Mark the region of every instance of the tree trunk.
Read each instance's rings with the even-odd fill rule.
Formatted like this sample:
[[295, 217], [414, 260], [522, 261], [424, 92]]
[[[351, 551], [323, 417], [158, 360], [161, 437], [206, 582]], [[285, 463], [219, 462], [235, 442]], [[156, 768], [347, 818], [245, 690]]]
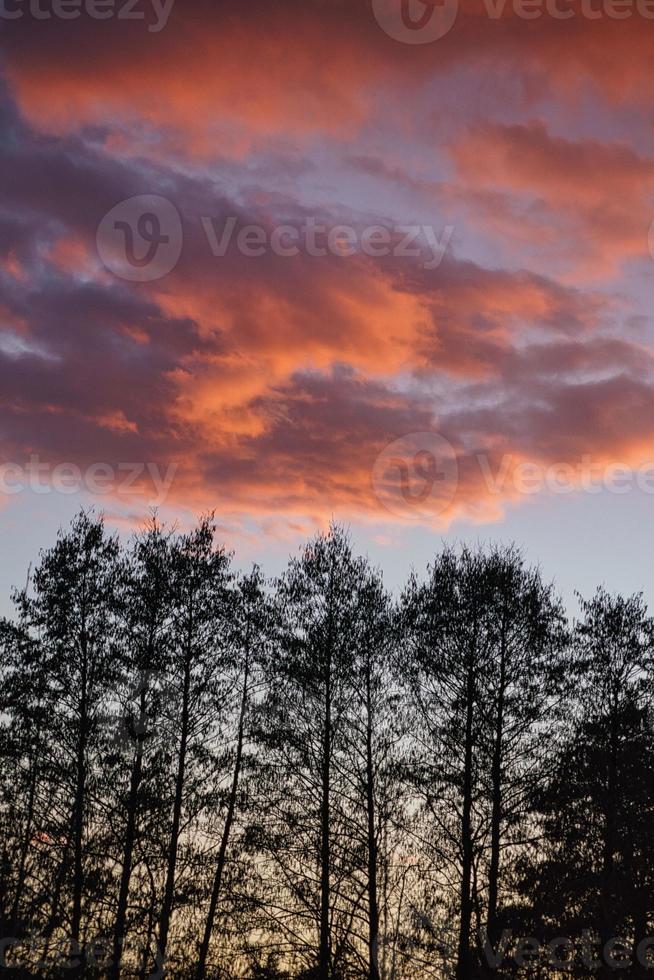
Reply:
[[379, 980], [379, 921], [377, 875], [377, 848], [375, 814], [375, 796], [372, 731], [372, 713], [370, 666], [369, 662], [366, 677], [366, 705], [367, 715], [366, 738], [366, 774], [368, 845], [368, 885], [369, 925], [368, 946], [369, 980]]
[[248, 702], [248, 689], [250, 662], [249, 649], [246, 654], [242, 695], [239, 718], [236, 755], [226, 818], [219, 850], [211, 897], [202, 941], [200, 946], [198, 964], [196, 976], [198, 980], [205, 980], [206, 962], [220, 894], [228, 845], [235, 812], [242, 762], [244, 740], [245, 724]]
[[397, 956], [400, 939], [401, 919], [403, 908], [404, 896], [408, 869], [406, 867], [402, 874], [399, 897], [397, 906], [395, 927], [394, 928], [393, 947], [391, 959], [390, 980], [396, 980], [397, 970]]
[[321, 900], [320, 921], [319, 980], [329, 980], [330, 966], [330, 808], [331, 756], [331, 651], [329, 651], [327, 669], [325, 699], [325, 712], [323, 742], [321, 822]]
[[51, 940], [54, 932], [57, 927], [61, 903], [61, 895], [64, 888], [64, 884], [70, 864], [70, 837], [67, 837], [63, 853], [60, 860], [56, 876], [50, 904], [50, 909], [47, 926], [44, 931], [45, 938], [44, 953], [44, 962], [48, 958]]
[[332, 655], [333, 633], [333, 579], [334, 569], [332, 560], [329, 583], [329, 604], [326, 649], [325, 674], [325, 708], [323, 738], [322, 781], [321, 820], [321, 894], [320, 917], [320, 939], [318, 969], [319, 980], [329, 980], [331, 969], [330, 905], [331, 817], [330, 801], [331, 781], [332, 719]]
[[[121, 876], [114, 931], [113, 952], [112, 961], [108, 973], [108, 980], [117, 980], [120, 976], [123, 944], [127, 913], [129, 890], [132, 868], [134, 846], [136, 841], [138, 798], [142, 779], [143, 755], [145, 732], [140, 724], [137, 736], [137, 744], [131, 774]], [[141, 691], [139, 708], [141, 721], [146, 715], [146, 691], [144, 686]]]
[[492, 767], [492, 804], [491, 827], [491, 848], [489, 872], [488, 896], [487, 935], [491, 946], [495, 949], [499, 939], [497, 932], [497, 922], [502, 812], [502, 765], [506, 670], [506, 627], [503, 622], [501, 635], [500, 668], [497, 707], [497, 714]]
[[[157, 891], [153, 875], [149, 866], [146, 861], [145, 866], [148, 874], [150, 886], [150, 899], [147, 905], [148, 914], [145, 941], [143, 945], [140, 969], [139, 971], [138, 980], [146, 980], [150, 976], [149, 967], [151, 956], [151, 950], [154, 938], [155, 924], [156, 895]], [[156, 967], [159, 963], [160, 959], [156, 953], [152, 958]]]
[[649, 970], [638, 960], [637, 951], [640, 943], [647, 939], [648, 935], [647, 914], [647, 898], [645, 889], [635, 889], [634, 916], [634, 951], [631, 968], [633, 977], [643, 977], [649, 974]]
[[177, 861], [185, 776], [187, 747], [189, 731], [189, 704], [191, 673], [191, 651], [192, 624], [189, 622], [187, 645], [184, 668], [182, 711], [180, 743], [173, 812], [164, 895], [158, 935], [158, 953], [165, 967], [165, 962], [174, 896]]
[[466, 690], [466, 713], [462, 821], [461, 831], [462, 835], [462, 871], [460, 905], [460, 924], [456, 976], [458, 980], [472, 980], [472, 957], [470, 948], [472, 908], [472, 874], [473, 856], [472, 833], [472, 789], [474, 699], [475, 687], [473, 654], [471, 650], [468, 668]]
[[86, 637], [83, 633], [81, 640], [82, 665], [81, 680], [80, 727], [77, 748], [76, 775], [76, 785], [73, 812], [73, 884], [71, 926], [71, 955], [75, 960], [79, 955], [79, 948], [81, 931], [82, 899], [84, 883], [83, 862], [83, 840], [86, 785], [86, 752], [88, 731], [87, 650]]
[[40, 735], [37, 730], [36, 752], [33, 762], [29, 790], [25, 832], [21, 843], [19, 863], [15, 893], [10, 918], [10, 936], [16, 936], [19, 924], [21, 900], [26, 879], [26, 869], [33, 828], [36, 791], [39, 771], [38, 758], [40, 747]]
[[[613, 901], [615, 837], [615, 801], [617, 769], [619, 696], [617, 690], [612, 697], [609, 738], [609, 747], [607, 763], [607, 784], [604, 802], [604, 813], [605, 821], [602, 854], [602, 867], [600, 889], [600, 912], [601, 920], [599, 929], [602, 947], [611, 939], [616, 937], [615, 931]], [[606, 963], [602, 953], [601, 958], [603, 964], [599, 972], [599, 977], [608, 978], [614, 975], [613, 969]]]

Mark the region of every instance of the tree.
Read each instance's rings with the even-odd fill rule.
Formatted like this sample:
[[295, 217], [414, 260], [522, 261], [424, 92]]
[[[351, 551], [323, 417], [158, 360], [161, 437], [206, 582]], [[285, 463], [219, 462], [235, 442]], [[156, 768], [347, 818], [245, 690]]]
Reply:
[[[54, 708], [53, 694], [41, 644], [31, 636], [25, 623], [20, 618], [17, 624], [6, 621], [0, 621], [1, 676], [0, 729], [0, 825], [2, 829], [2, 851], [0, 899], [0, 935], [20, 938], [43, 909], [38, 881], [43, 869], [38, 850], [32, 845], [47, 809], [49, 748], [47, 742], [48, 719]], [[15, 596], [16, 603], [22, 598]]]
[[[39, 639], [55, 706], [47, 731], [51, 747], [57, 751], [53, 807], [61, 812], [61, 824], [43, 832], [45, 839], [60, 842], [60, 862], [51, 893], [51, 909], [47, 932], [67, 921], [71, 960], [81, 970], [80, 950], [84, 898], [87, 879], [88, 833], [93, 833], [93, 791], [101, 759], [103, 722], [120, 671], [116, 655], [117, 589], [119, 547], [116, 538], [107, 536], [102, 518], [81, 512], [48, 552], [43, 553], [32, 580], [32, 596], [25, 591], [17, 597], [20, 616], [31, 636]], [[62, 888], [70, 887], [70, 906], [61, 905]]]
[[[283, 787], [270, 818], [268, 849], [284, 882], [282, 901], [291, 904], [285, 913], [273, 914], [274, 927], [287, 935], [290, 956], [302, 958], [311, 975], [323, 980], [340, 975], [343, 933], [349, 933], [354, 909], [345, 893], [350, 869], [345, 858], [347, 844], [341, 794], [342, 759], [347, 715], [352, 692], [355, 651], [357, 596], [363, 573], [362, 563], [354, 558], [347, 534], [334, 524], [325, 535], [317, 535], [292, 562], [277, 586], [277, 600], [283, 622], [274, 659], [269, 665], [270, 692], [266, 705], [267, 721], [263, 735], [271, 760], [271, 769]], [[311, 928], [315, 922], [317, 946], [311, 944]]]
[[210, 518], [204, 518], [196, 529], [171, 542], [171, 607], [170, 652], [167, 693], [170, 700], [166, 714], [170, 725], [170, 735], [176, 746], [171, 822], [166, 849], [167, 856], [158, 932], [158, 957], [165, 962], [178, 882], [178, 863], [184, 811], [190, 822], [200, 816], [207, 804], [206, 769], [211, 770], [211, 730], [222, 703], [229, 693], [229, 671], [224, 670], [229, 652], [227, 629], [230, 613], [230, 556], [221, 548], [214, 548], [215, 527]]
[[[152, 746], [155, 725], [161, 726], [161, 684], [168, 665], [170, 632], [170, 610], [172, 598], [170, 536], [153, 518], [146, 529], [134, 539], [123, 572], [123, 607], [121, 645], [125, 681], [117, 723], [116, 738], [128, 754], [125, 760], [120, 752], [115, 757], [123, 772], [113, 775], [120, 788], [117, 806], [122, 848], [118, 894], [113, 932], [113, 954], [108, 976], [112, 980], [120, 977], [127, 922], [129, 893], [133, 870], [135, 848], [141, 832], [141, 822], [147, 798], [143, 784], [148, 778], [146, 752], [151, 762], [160, 761]], [[127, 786], [122, 785], [120, 777], [123, 773], [129, 776]]]
[[[552, 774], [537, 799], [544, 835], [525, 870], [522, 887], [535, 920], [547, 930], [553, 924], [576, 938], [585, 933], [594, 951], [578, 959], [578, 976], [599, 970], [599, 976], [612, 976], [614, 971], [603, 952], [606, 943], [621, 937], [635, 950], [648, 933], [654, 917], [654, 877], [651, 873], [653, 853], [646, 815], [654, 809], [654, 733], [652, 727], [652, 673], [653, 625], [640, 596], [624, 598], [599, 589], [591, 600], [581, 600], [583, 617], [575, 628], [575, 696], [569, 707], [569, 722], [562, 735]], [[638, 976], [645, 968], [633, 955], [630, 975]]]
[[402, 792], [397, 768], [398, 751], [403, 735], [400, 695], [395, 673], [394, 652], [395, 632], [394, 611], [390, 595], [385, 591], [380, 575], [366, 565], [362, 566], [355, 613], [355, 655], [352, 682], [353, 695], [347, 720], [345, 769], [350, 785], [347, 795], [351, 803], [353, 867], [359, 869], [359, 847], [363, 855], [363, 877], [367, 906], [365, 974], [370, 980], [380, 980], [386, 943], [381, 927], [382, 916], [389, 912], [387, 883], [390, 861], [388, 838], [396, 839], [395, 830], [402, 820]]
[[650, 975], [647, 937], [654, 927], [654, 855], [651, 838], [654, 791], [653, 623], [640, 596], [624, 598], [598, 590], [571, 631], [553, 589], [514, 547], [444, 549], [420, 581], [414, 574], [397, 605], [368, 561], [354, 555], [347, 533], [335, 524], [307, 544], [272, 588], [258, 571], [237, 577], [208, 517], [187, 533], [164, 528], [155, 519], [125, 544], [107, 533], [102, 519], [82, 512], [42, 556], [25, 589], [14, 594], [15, 615], [0, 624], [0, 951], [6, 976], [156, 976], [338, 980], [425, 980], [439, 977], [550, 976], [554, 968], [546, 947], [519, 957], [519, 936], [534, 935], [542, 942], [569, 936], [568, 974], [610, 976], [619, 966], [635, 977]]
[[197, 980], [204, 980], [210, 944], [215, 925], [216, 916], [223, 893], [225, 870], [238, 808], [243, 773], [248, 761], [246, 757], [253, 695], [261, 667], [269, 652], [273, 615], [270, 602], [264, 591], [264, 582], [259, 569], [256, 565], [250, 574], [239, 581], [231, 610], [232, 618], [230, 629], [234, 662], [233, 667], [240, 684], [236, 686], [238, 701], [236, 720], [236, 734], [230, 783], [227, 795], [223, 827], [219, 842], [211, 891], [198, 958], [196, 974]]
[[479, 807], [480, 789], [479, 749], [483, 731], [483, 703], [485, 684], [492, 663], [492, 588], [483, 554], [463, 548], [460, 555], [447, 548], [428, 569], [428, 581], [421, 585], [413, 575], [403, 597], [403, 624], [409, 651], [409, 679], [416, 712], [417, 739], [416, 752], [416, 786], [434, 819], [439, 839], [438, 848], [447, 863], [459, 864], [458, 910], [459, 918], [456, 965], [456, 978], [470, 980], [480, 969], [472, 948], [472, 925], [475, 897], [473, 892], [475, 863], [479, 856], [483, 831], [483, 815]]
[[484, 558], [490, 580], [492, 645], [485, 692], [481, 706], [484, 723], [481, 735], [481, 791], [486, 798], [489, 811], [489, 842], [486, 930], [488, 940], [494, 949], [499, 945], [502, 923], [499, 904], [502, 880], [509, 896], [513, 887], [512, 866], [530, 839], [531, 807], [535, 789], [547, 773], [547, 761], [560, 717], [558, 709], [569, 679], [567, 631], [562, 607], [551, 586], [543, 584], [539, 570], [526, 567], [523, 557], [514, 547], [491, 549]]

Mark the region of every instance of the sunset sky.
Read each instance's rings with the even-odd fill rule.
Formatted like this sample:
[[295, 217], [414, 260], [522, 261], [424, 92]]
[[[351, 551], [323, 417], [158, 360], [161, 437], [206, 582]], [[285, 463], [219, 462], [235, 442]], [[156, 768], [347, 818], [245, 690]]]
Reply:
[[[111, 526], [128, 533], [157, 502], [161, 516], [184, 524], [215, 508], [220, 534], [244, 565], [256, 558], [272, 574], [302, 539], [334, 517], [350, 524], [357, 545], [383, 567], [393, 588], [447, 540], [514, 540], [559, 583], [568, 601], [600, 582], [654, 599], [650, 572], [654, 550], [654, 332], [650, 313], [654, 268], [648, 237], [654, 214], [654, 4], [609, 0], [524, 4], [460, 0], [452, 27], [433, 41], [420, 37], [417, 22], [439, 16], [418, 0], [404, 2], [415, 29], [401, 25], [401, 0], [176, 0], [175, 4], [138, 0], [128, 18], [122, 0], [65, 0], [57, 10], [43, 0], [6, 0], [0, 20], [2, 66], [0, 168], [0, 463], [8, 465], [0, 498], [0, 593], [24, 581], [28, 563], [82, 503], [106, 511]], [[167, 235], [161, 267], [120, 265], [131, 219], [135, 228]], [[19, 474], [38, 458], [46, 491], [55, 466], [71, 464], [70, 493], [39, 491]], [[88, 472], [103, 473], [104, 493], [88, 492]], [[162, 227], [137, 221], [144, 199]], [[234, 231], [222, 256], [211, 247], [230, 225]], [[171, 477], [163, 499], [153, 485], [152, 474]], [[307, 246], [307, 230], [318, 226], [318, 245]], [[402, 495], [402, 461], [410, 483]]]

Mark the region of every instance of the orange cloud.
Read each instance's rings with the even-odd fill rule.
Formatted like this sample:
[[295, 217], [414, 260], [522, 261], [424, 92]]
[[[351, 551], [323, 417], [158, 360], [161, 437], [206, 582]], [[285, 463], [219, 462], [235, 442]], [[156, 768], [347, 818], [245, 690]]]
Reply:
[[[503, 127], [493, 123], [471, 133], [452, 147], [452, 153], [466, 186], [472, 189], [471, 205], [478, 204], [484, 192], [502, 192], [505, 197], [482, 201], [487, 220], [499, 219], [501, 230], [510, 234], [516, 229], [519, 242], [543, 243], [545, 233], [544, 253], [554, 253], [568, 264], [567, 279], [581, 273], [598, 278], [615, 271], [626, 259], [645, 257], [648, 253], [647, 231], [654, 214], [654, 158], [644, 156], [625, 143], [584, 139], [576, 141], [553, 137], [541, 121]], [[519, 203], [525, 197], [529, 200], [529, 206]]]
[[[0, 148], [0, 181], [7, 203], [0, 220], [0, 283], [5, 294], [2, 321], [22, 342], [0, 344], [0, 424], [11, 436], [5, 450], [9, 460], [34, 452], [57, 461], [157, 464], [177, 467], [169, 502], [200, 510], [214, 505], [238, 525], [253, 516], [267, 527], [282, 519], [292, 528], [315, 526], [332, 513], [376, 522], [413, 519], [386, 511], [372, 480], [375, 460], [388, 444], [413, 433], [438, 431], [450, 444], [459, 468], [456, 494], [444, 508], [436, 498], [426, 519], [439, 526], [455, 519], [498, 520], [507, 501], [526, 499], [513, 478], [524, 463], [573, 465], [588, 452], [599, 465], [645, 458], [654, 442], [654, 383], [650, 345], [625, 297], [578, 284], [645, 255], [654, 173], [647, 142], [619, 138], [605, 119], [588, 124], [607, 135], [564, 140], [583, 98], [599, 99], [608, 119], [613, 102], [625, 105], [624, 133], [649, 96], [652, 37], [638, 22], [522, 21], [509, 11], [490, 21], [480, 4], [464, 3], [451, 35], [426, 48], [398, 44], [382, 32], [364, 1], [179, 3], [167, 29], [156, 35], [135, 23], [19, 22], [7, 24], [6, 73], [13, 93], [1, 105], [10, 138]], [[392, 223], [410, 196], [409, 221], [441, 222], [443, 214], [465, 208], [468, 220], [438, 268], [395, 256], [245, 256], [235, 250], [216, 260], [202, 232], [199, 216], [214, 212], [270, 228], [320, 214], [324, 223]], [[154, 191], [173, 200], [183, 219], [184, 245], [178, 265], [163, 280], [127, 283], [102, 267], [94, 243], [99, 220], [120, 200]], [[480, 223], [493, 231], [490, 248], [475, 237]], [[506, 240], [517, 246], [503, 268], [501, 249]], [[489, 487], [488, 473], [506, 475], [500, 490]]]

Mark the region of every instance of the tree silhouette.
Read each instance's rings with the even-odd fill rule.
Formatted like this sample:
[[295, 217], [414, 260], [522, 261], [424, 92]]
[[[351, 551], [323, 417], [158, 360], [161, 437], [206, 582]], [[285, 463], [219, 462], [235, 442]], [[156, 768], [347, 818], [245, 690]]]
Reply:
[[40, 558], [24, 589], [13, 594], [15, 614], [0, 624], [0, 975], [9, 977], [180, 978], [184, 980], [429, 980], [516, 977], [648, 975], [654, 965], [654, 867], [651, 829], [654, 806], [653, 624], [641, 596], [617, 597], [601, 589], [582, 603], [579, 620], [569, 624], [557, 595], [515, 547], [444, 548], [420, 578], [415, 572], [396, 602], [366, 558], [356, 555], [346, 530], [336, 524], [310, 540], [274, 583], [257, 569], [237, 575], [209, 516], [184, 533], [152, 519], [127, 542], [109, 534], [101, 517], [81, 512]]

